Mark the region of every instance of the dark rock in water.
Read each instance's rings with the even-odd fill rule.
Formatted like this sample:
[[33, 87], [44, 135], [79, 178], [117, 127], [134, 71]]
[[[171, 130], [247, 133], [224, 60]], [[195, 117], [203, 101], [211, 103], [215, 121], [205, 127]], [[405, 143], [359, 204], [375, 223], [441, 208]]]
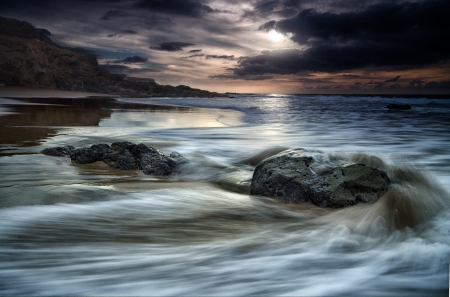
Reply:
[[132, 170], [141, 169], [145, 174], [159, 176], [167, 176], [178, 171], [179, 167], [184, 164], [190, 162], [177, 152], [172, 152], [169, 158], [164, 153], [154, 148], [141, 144], [137, 145], [130, 142], [116, 142], [110, 146], [107, 144], [98, 144], [87, 147], [76, 149], [72, 146], [43, 149], [42, 153], [55, 156], [70, 156], [72, 162], [79, 164], [85, 164], [102, 161], [111, 167], [120, 170]]
[[109, 145], [105, 144], [97, 144], [87, 148], [83, 148], [75, 149], [70, 156], [72, 162], [79, 164], [85, 164], [92, 163], [97, 161], [101, 161], [109, 155], [116, 153]]
[[132, 153], [127, 149], [122, 149], [121, 151], [117, 151], [114, 153], [110, 154], [103, 159], [103, 163], [104, 162], [109, 166], [116, 169], [121, 170], [134, 170], [139, 169], [139, 168], [135, 159]]
[[362, 164], [345, 164], [325, 160], [323, 155], [314, 156], [302, 149], [294, 149], [282, 152], [265, 160], [256, 167], [253, 176], [251, 187], [251, 194], [275, 197], [286, 203], [299, 203], [303, 202], [312, 203], [319, 206], [339, 208], [360, 203], [373, 203], [386, 192], [390, 181], [386, 173], [373, 167]]
[[386, 108], [398, 110], [410, 110], [411, 108], [411, 106], [407, 104], [390, 104], [386, 106]]
[[137, 161], [138, 166], [144, 173], [148, 175], [165, 176], [169, 175], [174, 172], [177, 164], [174, 160], [169, 157], [165, 156], [162, 152], [154, 148], [148, 147], [142, 143], [133, 148], [132, 152]]
[[63, 147], [47, 148], [41, 151], [42, 154], [53, 156], [70, 156], [75, 149], [75, 147], [71, 146], [65, 146]]
[[136, 144], [129, 142], [118, 142], [111, 144], [111, 147], [115, 152], [106, 156], [103, 160], [107, 165], [113, 168], [120, 170], [134, 170], [139, 169], [136, 159], [131, 151], [136, 148]]
[[136, 144], [129, 142], [116, 142], [111, 144], [112, 149], [114, 149], [116, 151], [120, 152], [125, 149], [132, 151], [136, 146]]

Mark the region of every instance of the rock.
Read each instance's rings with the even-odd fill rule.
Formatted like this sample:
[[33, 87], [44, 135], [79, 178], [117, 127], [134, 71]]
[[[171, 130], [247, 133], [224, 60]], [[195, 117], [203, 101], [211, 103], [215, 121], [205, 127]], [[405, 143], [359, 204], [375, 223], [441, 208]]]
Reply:
[[103, 163], [104, 162], [109, 166], [116, 169], [121, 170], [134, 170], [139, 169], [136, 160], [131, 152], [127, 149], [124, 149], [119, 152], [117, 151], [114, 153], [109, 155], [103, 159]]
[[284, 151], [261, 162], [255, 169], [252, 180], [251, 189], [251, 194], [275, 197], [286, 203], [312, 203], [319, 206], [339, 208], [360, 203], [373, 203], [386, 192], [390, 181], [386, 173], [371, 166], [360, 164], [347, 164], [340, 162], [332, 162], [325, 159], [323, 154], [314, 155], [301, 148]]
[[385, 107], [389, 109], [400, 110], [410, 110], [411, 108], [411, 106], [407, 104], [390, 104]]
[[87, 148], [83, 148], [75, 149], [70, 156], [72, 162], [79, 164], [86, 164], [101, 161], [108, 156], [114, 154], [115, 152], [109, 145], [105, 144], [97, 144]]
[[70, 154], [76, 149], [72, 146], [65, 146], [63, 147], [47, 148], [41, 151], [41, 153], [46, 155], [53, 156], [70, 156]]
[[111, 147], [115, 152], [106, 156], [103, 160], [107, 165], [113, 168], [120, 170], [134, 170], [139, 169], [136, 159], [131, 151], [136, 148], [136, 144], [129, 142], [118, 142], [111, 144]]
[[164, 153], [154, 148], [141, 144], [137, 145], [130, 142], [117, 142], [110, 145], [106, 144], [98, 144], [87, 147], [75, 149], [73, 146], [60, 147], [44, 149], [41, 153], [56, 156], [70, 156], [73, 163], [80, 164], [85, 164], [102, 161], [111, 167], [120, 170], [132, 170], [141, 169], [146, 175], [165, 176], [178, 172], [180, 166], [189, 162], [189, 161], [177, 152], [172, 152], [169, 158]]
[[177, 164], [174, 160], [169, 157], [165, 156], [162, 152], [154, 148], [148, 147], [141, 143], [134, 148], [132, 152], [137, 161], [139, 168], [142, 169], [143, 173], [148, 175], [165, 176], [172, 174], [175, 170]]

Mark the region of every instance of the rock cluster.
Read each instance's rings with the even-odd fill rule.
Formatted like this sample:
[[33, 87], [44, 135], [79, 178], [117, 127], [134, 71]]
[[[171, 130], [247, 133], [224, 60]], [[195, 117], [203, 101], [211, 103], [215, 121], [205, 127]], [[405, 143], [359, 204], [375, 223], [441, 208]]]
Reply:
[[110, 145], [106, 144], [96, 144], [89, 147], [85, 147], [76, 149], [72, 146], [49, 148], [45, 149], [40, 153], [53, 156], [69, 156], [74, 164], [85, 164], [102, 161], [111, 167], [120, 170], [142, 170], [145, 174], [159, 176], [167, 176], [177, 171], [180, 165], [187, 163], [188, 160], [176, 152], [172, 152], [170, 156], [167, 156], [162, 152], [157, 149], [147, 146], [141, 143], [137, 145], [130, 142], [117, 142]]
[[286, 203], [312, 203], [319, 206], [339, 208], [360, 203], [373, 203], [387, 191], [390, 180], [385, 172], [364, 164], [351, 164], [326, 160], [323, 155], [313, 155], [302, 149], [293, 149], [284, 151], [261, 162], [255, 169], [251, 186], [251, 194], [275, 197]]

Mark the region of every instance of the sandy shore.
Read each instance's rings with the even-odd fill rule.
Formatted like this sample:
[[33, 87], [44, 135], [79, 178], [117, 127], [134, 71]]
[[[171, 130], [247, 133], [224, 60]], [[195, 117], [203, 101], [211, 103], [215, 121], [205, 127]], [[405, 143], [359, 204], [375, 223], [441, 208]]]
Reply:
[[93, 98], [91, 97], [100, 98], [107, 98], [120, 97], [112, 94], [106, 94], [85, 92], [69, 91], [64, 91], [32, 88], [20, 86], [0, 86], [0, 97], [9, 98]]

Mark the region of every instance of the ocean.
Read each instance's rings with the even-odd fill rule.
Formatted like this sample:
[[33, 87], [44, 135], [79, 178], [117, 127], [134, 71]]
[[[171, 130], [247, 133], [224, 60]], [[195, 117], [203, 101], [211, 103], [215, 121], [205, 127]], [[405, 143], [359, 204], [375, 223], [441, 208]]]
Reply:
[[[323, 95], [259, 95], [255, 94], [212, 99], [184, 98], [119, 99], [124, 105], [116, 106], [91, 105], [88, 101], [25, 101], [5, 100], [1, 102], [0, 187], [0, 295], [148, 295], [161, 296], [184, 295], [232, 296], [253, 295], [326, 296], [348, 295], [365, 296], [449, 296], [450, 220], [450, 99]], [[249, 186], [256, 163], [287, 148], [303, 148], [331, 160], [337, 159], [374, 165], [386, 171], [393, 182], [387, 194], [371, 205], [358, 205], [342, 209], [321, 208], [310, 204], [284, 204], [272, 198], [250, 195]], [[70, 158], [46, 156], [39, 153], [44, 148], [65, 145], [79, 147], [102, 142], [111, 143], [116, 141], [129, 141], [155, 147], [168, 154], [176, 150], [191, 161], [179, 174], [166, 178], [145, 175], [138, 171], [117, 171], [100, 162], [82, 165], [71, 164]], [[413, 109], [404, 111], [386, 109], [389, 103], [409, 104]]]

